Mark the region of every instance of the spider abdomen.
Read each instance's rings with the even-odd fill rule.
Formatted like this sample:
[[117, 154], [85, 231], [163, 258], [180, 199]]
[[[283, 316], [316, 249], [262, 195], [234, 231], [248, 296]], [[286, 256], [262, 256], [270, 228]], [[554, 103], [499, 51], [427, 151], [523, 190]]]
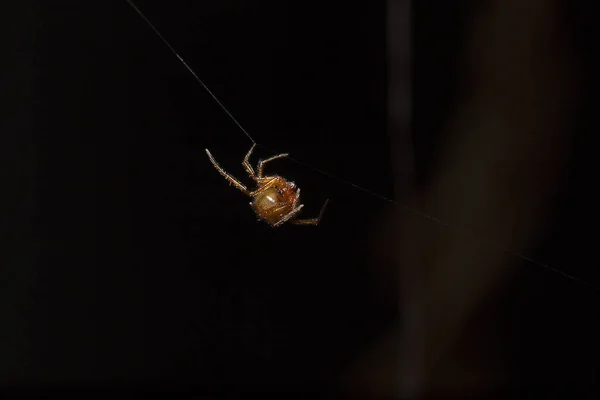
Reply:
[[296, 197], [295, 186], [282, 179], [281, 183], [273, 186], [256, 195], [252, 204], [253, 207], [258, 217], [270, 224], [274, 224], [281, 220], [281, 218], [293, 210], [293, 204]]

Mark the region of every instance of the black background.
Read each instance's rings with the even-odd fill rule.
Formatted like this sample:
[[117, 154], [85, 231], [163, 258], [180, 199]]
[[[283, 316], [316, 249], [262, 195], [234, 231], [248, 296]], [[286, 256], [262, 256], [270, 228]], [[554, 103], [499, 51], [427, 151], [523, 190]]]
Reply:
[[[296, 163], [282, 159], [268, 168], [297, 182], [303, 190], [304, 216], [315, 215], [326, 198], [332, 198], [321, 227], [270, 227], [256, 222], [245, 198], [218, 175], [203, 154], [208, 147], [224, 168], [246, 182], [240, 162], [251, 143], [125, 1], [88, 2], [52, 1], [1, 12], [13, 24], [2, 24], [10, 49], [5, 61], [3, 119], [3, 171], [9, 171], [6, 261], [2, 274], [3, 320], [2, 374], [10, 381], [26, 385], [68, 382], [153, 382], [288, 384], [305, 389], [329, 380], [390, 321], [396, 310], [379, 298], [369, 275], [372, 221], [389, 203]], [[306, 163], [390, 198], [392, 184], [385, 124], [386, 90], [384, 2], [287, 2], [286, 1], [136, 2], [142, 10], [261, 146], [258, 158], [281, 150]], [[507, 307], [515, 317], [511, 326], [516, 380], [537, 393], [571, 385], [586, 389], [598, 380], [598, 295], [593, 290], [525, 261]], [[578, 145], [559, 212], [536, 259], [598, 285], [595, 248], [595, 149], [588, 138], [594, 118], [591, 60], [586, 60], [590, 29], [583, 16], [592, 14], [581, 7], [572, 14], [582, 29], [577, 39], [585, 63], [586, 97], [575, 134]], [[415, 15], [415, 139], [418, 171], [423, 182], [437, 146], [434, 131], [452, 108], [453, 62], [467, 9], [442, 2], [422, 2]]]
[[[597, 393], [600, 387], [600, 371], [598, 364], [600, 353], [598, 318], [600, 306], [600, 274], [597, 265], [595, 226], [599, 223], [596, 208], [598, 196], [594, 186], [598, 169], [596, 159], [595, 135], [597, 122], [595, 99], [597, 95], [597, 50], [592, 38], [596, 36], [597, 25], [591, 21], [590, 3], [583, 1], [564, 3], [561, 21], [571, 35], [578, 66], [578, 78], [582, 87], [575, 117], [569, 131], [574, 145], [557, 201], [558, 207], [549, 222], [540, 245], [525, 252], [534, 262], [515, 256], [516, 273], [487, 315], [498, 335], [505, 337], [504, 355], [512, 366], [510, 387], [516, 391], [508, 397], [527, 395], [537, 397], [562, 395], [566, 397]], [[478, 2], [466, 0], [460, 2], [416, 1], [413, 13], [414, 33], [414, 117], [413, 133], [418, 186], [426, 184], [437, 153], [442, 152], [439, 132], [455, 110], [455, 99], [461, 92], [462, 65], [457, 56], [463, 54], [470, 18], [476, 18]], [[572, 276], [574, 280], [547, 269], [544, 264]], [[573, 104], [564, 104], [569, 109]]]
[[[23, 215], [33, 212], [33, 229], [24, 231], [22, 240], [30, 258], [11, 285], [26, 302], [18, 312], [23, 324], [15, 324], [9, 377], [19, 383], [59, 382], [137, 381], [271, 385], [304, 388], [331, 380], [363, 346], [389, 322], [396, 306], [384, 304], [372, 287], [368, 270], [370, 221], [387, 203], [291, 161], [274, 162], [267, 169], [294, 180], [303, 190], [304, 216], [316, 215], [326, 198], [332, 198], [321, 227], [270, 227], [257, 221], [245, 198], [214, 171], [203, 150], [207, 147], [227, 170], [249, 184], [240, 163], [251, 142], [126, 2], [59, 2], [36, 3], [31, 24], [20, 32], [25, 48], [17, 57], [31, 68], [23, 81], [32, 86], [25, 105], [31, 114], [19, 121], [32, 125], [31, 160], [29, 206], [23, 206]], [[391, 187], [385, 127], [385, 32], [383, 3], [345, 5], [342, 11], [333, 4], [261, 2], [139, 2], [141, 9], [260, 145], [255, 161], [278, 150], [390, 197]]]

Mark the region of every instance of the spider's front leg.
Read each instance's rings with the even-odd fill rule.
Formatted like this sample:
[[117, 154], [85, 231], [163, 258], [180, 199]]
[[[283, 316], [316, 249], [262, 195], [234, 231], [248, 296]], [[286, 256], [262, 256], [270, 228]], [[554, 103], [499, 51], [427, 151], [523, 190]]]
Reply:
[[225, 171], [216, 161], [207, 148], [205, 150], [211, 162], [217, 171], [226, 179], [238, 189], [250, 197], [250, 193], [246, 187], [236, 179]]
[[249, 159], [253, 151], [256, 146], [256, 142], [255, 144], [254, 142], [249, 151], [244, 158], [242, 164], [247, 173], [248, 173], [253, 180], [258, 180], [254, 170], [250, 163], [249, 164]]
[[285, 154], [281, 154], [273, 156], [264, 160], [260, 160], [257, 167], [258, 173], [257, 177], [262, 179], [263, 175], [264, 165], [269, 162], [277, 159], [286, 157], [290, 154], [287, 153], [283, 153]]

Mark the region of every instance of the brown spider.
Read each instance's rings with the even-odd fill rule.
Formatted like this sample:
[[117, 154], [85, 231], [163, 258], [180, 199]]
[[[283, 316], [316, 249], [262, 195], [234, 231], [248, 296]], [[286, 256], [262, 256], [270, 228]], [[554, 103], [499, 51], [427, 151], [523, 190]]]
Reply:
[[296, 187], [295, 182], [290, 182], [282, 177], [276, 175], [270, 176], [263, 176], [264, 165], [271, 161], [288, 156], [288, 154], [280, 154], [258, 162], [257, 174], [249, 163], [249, 159], [256, 145], [254, 143], [245, 157], [242, 164], [249, 175], [257, 184], [257, 189], [253, 191], [249, 191], [245, 186], [232, 176], [227, 173], [215, 160], [207, 148], [205, 149], [208, 156], [214, 167], [233, 185], [247, 195], [254, 199], [250, 204], [259, 219], [266, 222], [273, 227], [277, 227], [288, 221], [293, 224], [302, 225], [318, 225], [325, 210], [328, 200], [323, 205], [317, 218], [305, 219], [295, 219], [303, 207], [299, 202], [300, 196], [300, 189]]

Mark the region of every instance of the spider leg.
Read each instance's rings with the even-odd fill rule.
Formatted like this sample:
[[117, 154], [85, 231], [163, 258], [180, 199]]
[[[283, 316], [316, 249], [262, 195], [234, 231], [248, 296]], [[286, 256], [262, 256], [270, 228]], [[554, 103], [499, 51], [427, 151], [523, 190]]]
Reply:
[[255, 143], [254, 143], [245, 157], [242, 164], [247, 173], [249, 174], [252, 179], [257, 180], [257, 177], [255, 173], [253, 168], [249, 162], [249, 159], [256, 145]]
[[297, 188], [296, 193], [296, 195], [293, 202], [292, 207], [293, 209], [296, 208], [300, 198], [300, 188]]
[[273, 227], [278, 227], [292, 218], [298, 214], [304, 206], [302, 204], [295, 208], [283, 217], [277, 223], [273, 224]]
[[210, 160], [217, 171], [226, 179], [238, 189], [247, 195], [250, 195], [250, 193], [246, 187], [236, 179], [225, 171], [215, 160], [209, 150], [205, 149], [206, 152]]
[[264, 165], [265, 164], [276, 159], [287, 157], [290, 154], [286, 153], [283, 153], [285, 154], [281, 154], [273, 156], [264, 160], [260, 160], [257, 167], [258, 171], [258, 178], [262, 178], [263, 177], [263, 173]]
[[323, 215], [329, 200], [328, 198], [322, 207], [319, 214], [317, 218], [305, 219], [297, 219], [289, 222], [292, 224], [301, 225], [318, 225]]
[[259, 194], [269, 189], [276, 184], [277, 180], [277, 178], [257, 178], [257, 180], [264, 184], [257, 189], [248, 193], [249, 196], [254, 197]]

